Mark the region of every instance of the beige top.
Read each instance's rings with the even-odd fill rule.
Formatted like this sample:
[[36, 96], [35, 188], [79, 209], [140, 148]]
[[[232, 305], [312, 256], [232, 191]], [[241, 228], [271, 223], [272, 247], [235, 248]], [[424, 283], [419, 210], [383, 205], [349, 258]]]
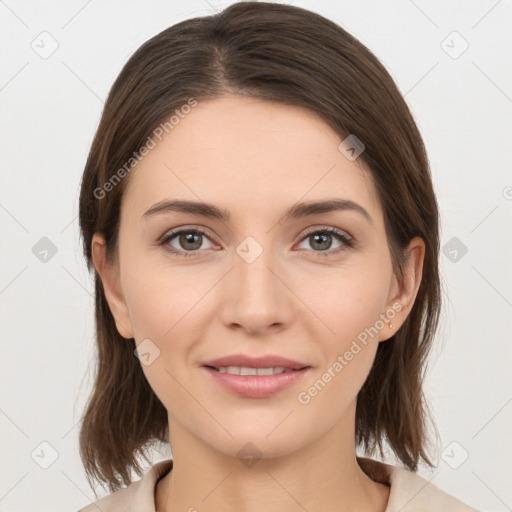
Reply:
[[[358, 457], [359, 463], [364, 470], [373, 480], [390, 485], [389, 499], [385, 512], [480, 512], [443, 491], [415, 473], [403, 468], [396, 467], [373, 459]], [[172, 468], [173, 460], [169, 459], [154, 464], [140, 480], [133, 482], [128, 486], [100, 499], [81, 509], [77, 512], [155, 512], [155, 502], [156, 486], [159, 479], [164, 477]]]

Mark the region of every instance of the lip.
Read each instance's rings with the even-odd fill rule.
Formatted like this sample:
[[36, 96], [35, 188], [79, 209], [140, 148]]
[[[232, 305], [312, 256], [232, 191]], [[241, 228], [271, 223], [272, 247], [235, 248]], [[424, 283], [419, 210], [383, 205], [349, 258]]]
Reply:
[[201, 368], [219, 385], [228, 391], [239, 396], [246, 398], [264, 398], [272, 396], [298, 383], [311, 369], [311, 367], [304, 368], [274, 375], [250, 375], [246, 376], [221, 373], [211, 367], [205, 366]]
[[270, 355], [258, 357], [253, 357], [242, 354], [234, 354], [202, 363], [202, 366], [221, 367], [233, 366], [257, 368], [264, 368], [281, 367], [293, 370], [300, 370], [309, 366], [308, 364], [276, 355]]
[[[294, 360], [275, 355], [270, 355], [259, 357], [252, 357], [241, 354], [236, 354], [204, 362], [201, 367], [217, 384], [232, 393], [245, 398], [264, 398], [272, 396], [297, 384], [312, 369], [310, 365]], [[280, 367], [285, 368], [289, 371], [274, 375], [234, 375], [226, 373], [221, 373], [213, 368], [228, 367], [229, 366], [260, 368], [267, 368]]]

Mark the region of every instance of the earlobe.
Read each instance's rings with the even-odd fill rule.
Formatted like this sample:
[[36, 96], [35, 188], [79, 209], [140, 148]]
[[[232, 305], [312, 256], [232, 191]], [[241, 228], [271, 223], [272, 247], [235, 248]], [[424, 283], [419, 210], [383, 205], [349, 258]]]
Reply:
[[106, 254], [106, 244], [103, 236], [95, 232], [92, 239], [92, 255], [94, 266], [101, 279], [106, 299], [109, 305], [110, 310], [114, 318], [118, 332], [123, 338], [130, 339], [134, 337], [133, 330], [129, 313], [120, 285], [119, 276], [119, 270], [117, 266], [107, 261]]
[[416, 236], [410, 242], [408, 246], [405, 250], [405, 259], [402, 279], [394, 279], [399, 291], [388, 301], [386, 312], [394, 310], [393, 318], [381, 333], [380, 341], [386, 340], [392, 337], [400, 328], [407, 318], [414, 304], [422, 279], [425, 250], [425, 244], [422, 238]]

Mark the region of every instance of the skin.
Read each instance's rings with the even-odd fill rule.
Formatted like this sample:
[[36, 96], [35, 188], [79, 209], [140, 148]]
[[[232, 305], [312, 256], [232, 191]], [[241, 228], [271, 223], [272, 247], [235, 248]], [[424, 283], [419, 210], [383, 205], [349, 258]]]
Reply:
[[[301, 511], [385, 511], [390, 488], [368, 478], [356, 462], [355, 429], [356, 397], [371, 368], [378, 345], [391, 337], [404, 322], [414, 302], [421, 279], [424, 254], [424, 241], [415, 237], [408, 246], [410, 252], [402, 283], [393, 275], [382, 212], [375, 187], [361, 160], [350, 161], [337, 149], [342, 139], [314, 112], [298, 107], [233, 95], [199, 103], [133, 170], [122, 202], [118, 261], [106, 262], [104, 240], [98, 232], [93, 236], [93, 258], [120, 335], [139, 344], [148, 337], [161, 353], [150, 365], [141, 366], [153, 390], [167, 409], [174, 469], [156, 485], [157, 512], [183, 510], [260, 512], [264, 510]], [[265, 399], [241, 398], [216, 385], [200, 365], [207, 360], [235, 353], [257, 355], [278, 354], [313, 366], [298, 385]], [[296, 396], [316, 382], [366, 327], [371, 326], [396, 303], [403, 307], [372, 339], [306, 406]], [[372, 224], [356, 211], [334, 211], [294, 220], [282, 220], [285, 210], [297, 202], [335, 198], [349, 199], [363, 206], [371, 216]], [[212, 203], [231, 212], [228, 222], [186, 213], [168, 212], [141, 219], [142, 214], [158, 201], [177, 198]], [[192, 257], [175, 256], [156, 243], [165, 234], [177, 227], [201, 228], [208, 234], [195, 245], [177, 236], [167, 244], [183, 252], [196, 252]], [[306, 233], [310, 228], [334, 227], [356, 240], [356, 246], [336, 252], [343, 244], [328, 234], [326, 250]], [[264, 249], [251, 264], [239, 256], [235, 249], [249, 235]], [[262, 457], [252, 468], [242, 464], [236, 453], [249, 441], [257, 447]]]

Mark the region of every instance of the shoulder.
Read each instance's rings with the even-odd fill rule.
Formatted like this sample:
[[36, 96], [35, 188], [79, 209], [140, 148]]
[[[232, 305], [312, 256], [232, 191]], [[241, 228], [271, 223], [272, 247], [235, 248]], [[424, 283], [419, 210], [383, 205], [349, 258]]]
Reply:
[[142, 479], [133, 482], [129, 485], [86, 506], [76, 512], [98, 512], [99, 509], [103, 512], [154, 512], [155, 508], [155, 490], [158, 479], [172, 469], [172, 459], [168, 459], [154, 464], [146, 473]]
[[371, 474], [377, 474], [381, 476], [380, 481], [385, 480], [390, 486], [390, 492], [386, 512], [480, 512], [447, 493], [419, 475], [409, 470], [371, 459], [358, 457], [359, 462], [364, 471]]
[[134, 482], [126, 488], [121, 489], [90, 504], [78, 510], [78, 512], [96, 512], [100, 510], [104, 512], [112, 512], [116, 511], [120, 512], [124, 512], [128, 510], [128, 505], [130, 501], [129, 496], [138, 482]]
[[395, 506], [404, 512], [421, 512], [425, 511], [448, 512], [478, 512], [478, 511], [437, 487], [429, 481], [415, 473], [403, 468], [391, 466], [391, 472], [390, 477], [392, 490], [395, 486], [395, 492], [393, 496], [394, 501], [390, 501], [387, 507], [391, 506], [390, 510], [385, 512], [393, 512]]

